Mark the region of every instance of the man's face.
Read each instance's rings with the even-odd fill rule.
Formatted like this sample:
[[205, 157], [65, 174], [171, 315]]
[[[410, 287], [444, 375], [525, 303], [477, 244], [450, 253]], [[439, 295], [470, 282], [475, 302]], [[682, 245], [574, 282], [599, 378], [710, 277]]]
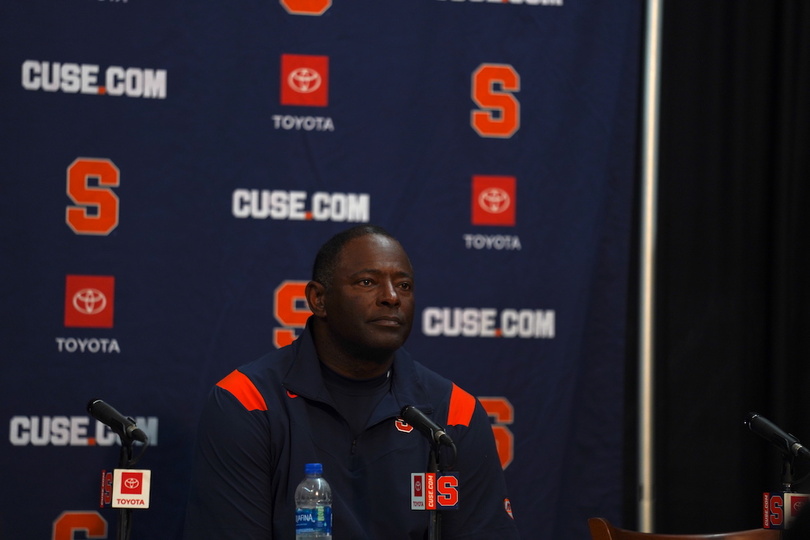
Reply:
[[353, 239], [345, 245], [338, 259], [332, 284], [324, 294], [325, 320], [334, 339], [349, 351], [360, 354], [393, 351], [402, 346], [410, 333], [414, 313], [413, 270], [405, 252], [397, 242], [384, 236], [370, 234]]

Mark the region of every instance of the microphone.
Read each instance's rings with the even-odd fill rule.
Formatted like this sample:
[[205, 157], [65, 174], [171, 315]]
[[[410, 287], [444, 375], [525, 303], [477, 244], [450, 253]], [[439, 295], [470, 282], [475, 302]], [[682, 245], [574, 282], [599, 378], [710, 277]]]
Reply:
[[443, 428], [437, 425], [420, 410], [410, 405], [407, 405], [402, 408], [400, 415], [403, 420], [410, 425], [415, 427], [433, 442], [450, 446], [454, 446], [452, 439], [446, 433]]
[[810, 451], [800, 443], [796, 437], [785, 432], [767, 419], [756, 413], [749, 413], [744, 423], [748, 426], [750, 430], [768, 440], [773, 444], [778, 447], [787, 455], [792, 456], [810, 458]]
[[88, 402], [87, 409], [91, 416], [109, 427], [123, 439], [135, 440], [145, 444], [148, 442], [148, 437], [141, 429], [137, 427], [136, 422], [130, 417], [125, 417], [114, 408], [100, 399], [93, 399]]

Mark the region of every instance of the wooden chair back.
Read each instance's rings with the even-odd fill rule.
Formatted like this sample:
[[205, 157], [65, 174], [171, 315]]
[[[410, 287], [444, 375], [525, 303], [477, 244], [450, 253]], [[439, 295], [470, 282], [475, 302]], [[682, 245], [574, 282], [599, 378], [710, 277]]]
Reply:
[[724, 533], [704, 534], [667, 534], [645, 533], [623, 529], [613, 525], [603, 518], [591, 518], [588, 522], [592, 540], [778, 540], [781, 536], [781, 531], [773, 529], [755, 529]]

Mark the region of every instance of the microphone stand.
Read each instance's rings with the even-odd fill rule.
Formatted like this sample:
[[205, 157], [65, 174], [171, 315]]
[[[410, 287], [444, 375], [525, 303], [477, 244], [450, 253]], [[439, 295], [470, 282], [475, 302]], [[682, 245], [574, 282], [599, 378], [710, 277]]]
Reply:
[[[436, 508], [430, 510], [430, 514], [428, 532], [428, 540], [440, 540], [441, 536], [441, 512]], [[435, 441], [431, 441], [431, 448], [429, 456], [429, 461], [428, 472], [433, 473], [437, 476], [440, 471], [438, 466], [440, 447], [439, 443]]]
[[[121, 443], [121, 449], [119, 453], [119, 468], [124, 469], [131, 468], [138, 462], [145, 452], [149, 444], [149, 439], [144, 436], [141, 450], [137, 457], [133, 458], [133, 444], [134, 440], [126, 430], [122, 430], [119, 436]], [[132, 508], [120, 508], [117, 535], [117, 540], [130, 540], [132, 525]]]
[[[435, 473], [437, 482], [441, 472], [448, 470], [452, 471], [456, 465], [457, 455], [457, 448], [453, 442], [449, 442], [448, 446], [452, 454], [452, 460], [448, 468], [447, 462], [443, 461], [441, 451], [443, 445], [434, 439], [431, 443], [431, 447], [428, 470], [429, 473]], [[428, 540], [440, 540], [441, 536], [442, 515], [437, 503], [431, 511], [428, 532]]]
[[783, 460], [782, 477], [782, 483], [783, 491], [788, 492], [793, 492], [792, 483], [793, 485], [793, 475], [794, 465], [792, 456], [789, 457], [786, 455]]
[[[130, 538], [132, 523], [132, 508], [119, 508], [119, 514], [117, 540], [129, 540]], [[124, 469], [132, 465], [132, 439], [128, 436], [120, 435], [121, 447], [119, 455], [119, 468]]]
[[429, 460], [427, 473], [432, 474], [434, 481], [433, 489], [434, 497], [433, 504], [429, 511], [428, 540], [439, 540], [441, 536], [441, 523], [442, 519], [435, 491], [437, 481], [446, 464], [442, 460], [441, 448], [443, 444], [451, 448], [453, 457], [451, 468], [455, 467], [457, 458], [457, 448], [448, 435], [436, 424], [415, 407], [406, 404], [401, 410], [402, 419], [418, 429], [429, 440], [430, 446]]

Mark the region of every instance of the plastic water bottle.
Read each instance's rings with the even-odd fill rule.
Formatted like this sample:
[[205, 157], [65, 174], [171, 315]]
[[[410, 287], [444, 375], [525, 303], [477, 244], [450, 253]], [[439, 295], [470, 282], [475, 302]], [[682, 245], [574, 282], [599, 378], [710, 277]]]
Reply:
[[296, 512], [296, 540], [313, 539], [332, 540], [332, 495], [330, 486], [322, 476], [323, 468], [321, 463], [310, 463], [305, 465], [305, 477], [297, 487], [295, 492]]

